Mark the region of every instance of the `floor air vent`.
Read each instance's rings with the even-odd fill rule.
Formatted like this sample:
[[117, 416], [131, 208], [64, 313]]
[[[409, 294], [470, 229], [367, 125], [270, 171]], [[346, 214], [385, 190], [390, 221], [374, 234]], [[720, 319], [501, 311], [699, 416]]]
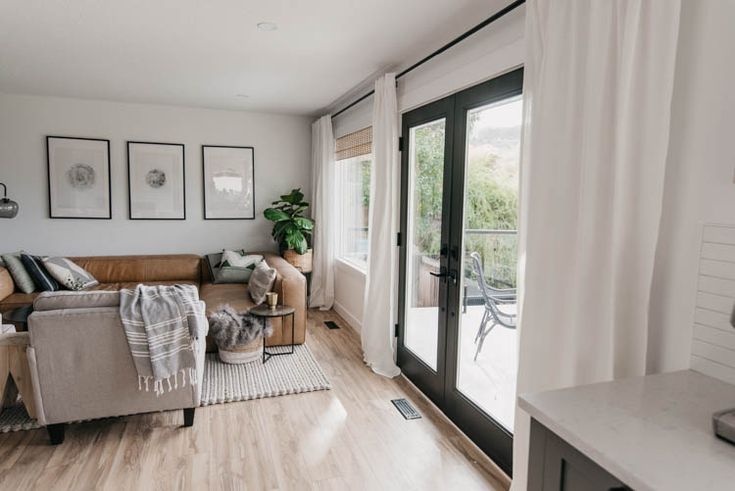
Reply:
[[420, 413], [404, 398], [390, 400], [396, 408], [403, 416], [407, 420], [420, 419], [421, 417]]
[[324, 323], [328, 329], [339, 329], [340, 327], [333, 321], [325, 321]]

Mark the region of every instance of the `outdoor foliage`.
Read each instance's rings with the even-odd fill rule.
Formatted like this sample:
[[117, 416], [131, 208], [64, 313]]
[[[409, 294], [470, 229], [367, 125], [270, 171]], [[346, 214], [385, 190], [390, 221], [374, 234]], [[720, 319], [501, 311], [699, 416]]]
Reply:
[[[464, 238], [466, 257], [472, 252], [479, 252], [482, 258], [486, 276], [493, 287], [508, 288], [516, 286], [517, 239], [515, 234], [505, 235], [478, 231], [499, 230], [515, 231], [517, 227], [518, 203], [516, 170], [502, 167], [497, 155], [493, 154], [490, 144], [483, 146], [481, 141], [473, 141], [475, 150], [468, 155], [466, 182], [465, 229], [469, 229]], [[440, 246], [440, 226], [441, 222], [444, 161], [444, 123], [440, 122], [417, 128], [414, 135], [416, 152], [415, 189], [412, 197], [416, 230], [414, 247], [416, 253], [438, 259]], [[474, 273], [469, 263], [465, 268], [467, 279], [476, 284]], [[469, 134], [473, 134], [472, 126], [475, 122], [471, 117]]]

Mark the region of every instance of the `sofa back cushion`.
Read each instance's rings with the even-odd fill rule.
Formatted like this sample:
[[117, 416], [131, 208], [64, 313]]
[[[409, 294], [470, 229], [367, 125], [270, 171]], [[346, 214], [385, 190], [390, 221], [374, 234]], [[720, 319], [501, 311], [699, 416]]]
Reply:
[[59, 291], [55, 292], [44, 292], [40, 294], [34, 299], [33, 304], [34, 311], [45, 311], [67, 309], [85, 309], [90, 308], [113, 307], [119, 306], [119, 292], [115, 291]]
[[101, 283], [142, 282], [169, 281], [185, 281], [200, 282], [201, 259], [198, 255], [182, 254], [178, 255], [151, 255], [129, 256], [99, 256], [70, 258], [77, 264], [89, 272]]

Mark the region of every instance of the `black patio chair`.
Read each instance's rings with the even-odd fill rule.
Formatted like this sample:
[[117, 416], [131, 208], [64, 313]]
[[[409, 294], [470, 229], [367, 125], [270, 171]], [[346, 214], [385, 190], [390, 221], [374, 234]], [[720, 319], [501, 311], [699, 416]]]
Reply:
[[481, 259], [479, 253], [474, 252], [469, 255], [472, 259], [473, 265], [478, 278], [478, 285], [484, 301], [485, 310], [474, 341], [477, 346], [474, 358], [476, 360], [483, 346], [486, 337], [497, 324], [510, 329], [516, 329], [516, 323], [517, 315], [500, 310], [499, 306], [513, 304], [517, 303], [517, 294], [515, 288], [509, 289], [499, 289], [491, 287], [485, 279]]

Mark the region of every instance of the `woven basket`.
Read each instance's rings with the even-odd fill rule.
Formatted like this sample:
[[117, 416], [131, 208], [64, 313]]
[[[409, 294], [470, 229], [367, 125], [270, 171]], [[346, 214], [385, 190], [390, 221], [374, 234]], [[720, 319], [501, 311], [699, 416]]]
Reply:
[[310, 247], [304, 254], [298, 254], [295, 250], [291, 249], [285, 250], [283, 254], [284, 259], [302, 273], [308, 273], [312, 272], [313, 266], [313, 251]]
[[225, 363], [232, 364], [243, 364], [248, 363], [262, 359], [263, 351], [262, 338], [258, 337], [257, 339], [247, 344], [240, 345], [232, 349], [226, 350], [220, 348], [218, 352], [220, 360]]

